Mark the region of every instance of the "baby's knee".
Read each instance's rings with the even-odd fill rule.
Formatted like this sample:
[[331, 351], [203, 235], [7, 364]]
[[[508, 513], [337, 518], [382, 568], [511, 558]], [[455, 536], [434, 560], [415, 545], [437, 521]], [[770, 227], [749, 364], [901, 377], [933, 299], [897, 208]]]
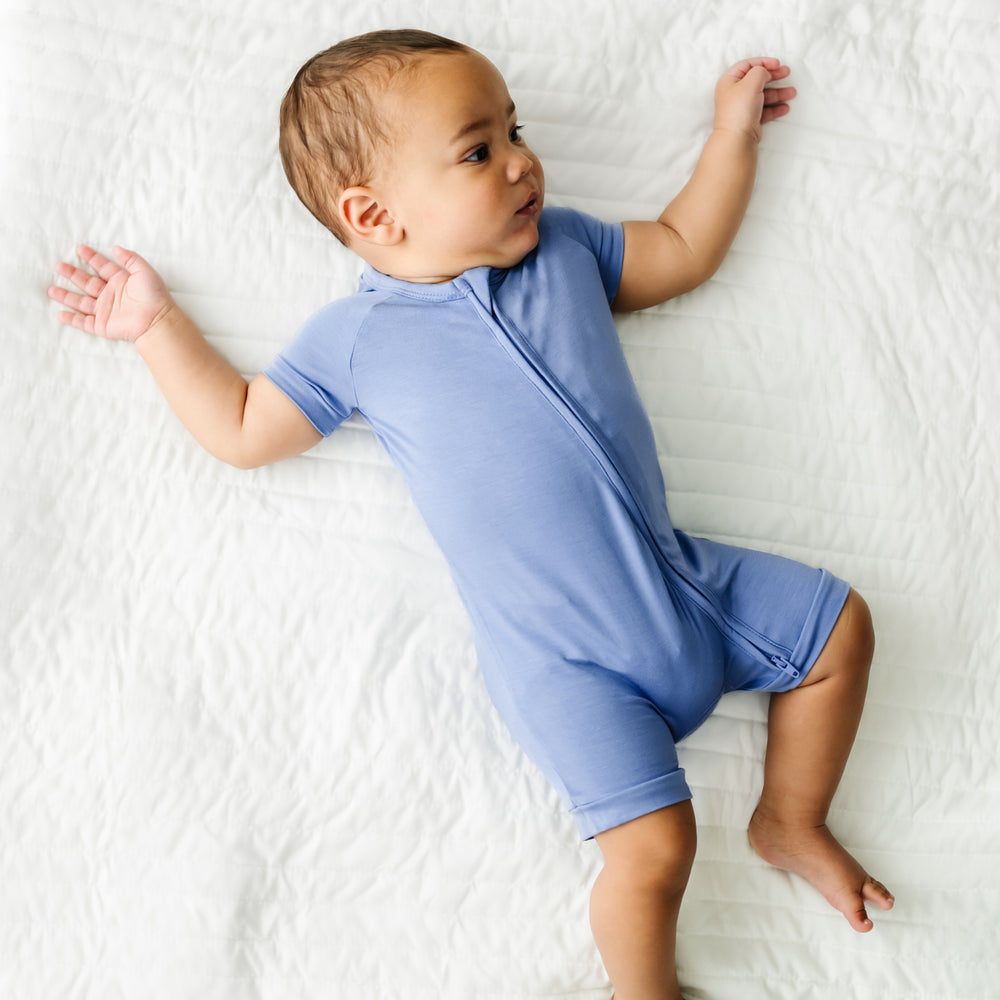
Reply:
[[687, 801], [657, 811], [598, 835], [596, 839], [604, 855], [607, 871], [617, 879], [627, 881], [635, 887], [651, 889], [669, 895], [682, 893], [687, 883], [695, 856], [697, 840], [696, 827], [691, 803]]
[[866, 684], [875, 646], [875, 639], [871, 613], [865, 600], [853, 588], [849, 593], [833, 629], [820, 655], [805, 681], [803, 687], [825, 680], [836, 678], [852, 687], [862, 687]]
[[860, 669], [867, 671], [873, 657], [875, 646], [875, 634], [872, 616], [868, 604], [853, 588], [849, 593], [841, 618], [844, 622], [846, 640]]

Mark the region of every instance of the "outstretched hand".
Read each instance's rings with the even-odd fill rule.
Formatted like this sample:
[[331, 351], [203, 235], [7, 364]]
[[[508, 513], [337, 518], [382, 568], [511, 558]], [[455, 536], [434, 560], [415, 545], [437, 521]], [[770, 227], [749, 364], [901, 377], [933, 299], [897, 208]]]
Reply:
[[69, 308], [57, 314], [61, 322], [103, 338], [135, 342], [176, 305], [159, 275], [139, 254], [115, 246], [112, 251], [118, 263], [107, 258], [88, 246], [82, 245], [76, 251], [94, 273], [65, 262], [56, 265], [55, 272], [79, 289], [79, 293], [54, 285], [48, 288], [49, 297]]
[[794, 87], [771, 88], [768, 84], [786, 78], [792, 70], [775, 57], [755, 57], [743, 60], [729, 68], [717, 84], [715, 94], [715, 128], [746, 132], [756, 143], [760, 141], [763, 125], [788, 113], [790, 101], [797, 95]]

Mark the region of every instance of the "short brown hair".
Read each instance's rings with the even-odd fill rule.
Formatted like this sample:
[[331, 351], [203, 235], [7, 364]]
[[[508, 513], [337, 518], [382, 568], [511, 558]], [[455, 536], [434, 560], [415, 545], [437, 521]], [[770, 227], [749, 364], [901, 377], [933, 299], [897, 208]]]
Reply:
[[465, 52], [469, 48], [451, 39], [416, 29], [374, 31], [344, 40], [312, 57], [299, 70], [281, 103], [279, 148], [286, 177], [302, 202], [343, 244], [348, 242], [335, 208], [335, 196], [350, 186], [367, 183], [371, 179], [376, 152], [388, 139], [380, 125], [374, 95], [419, 55], [432, 52]]

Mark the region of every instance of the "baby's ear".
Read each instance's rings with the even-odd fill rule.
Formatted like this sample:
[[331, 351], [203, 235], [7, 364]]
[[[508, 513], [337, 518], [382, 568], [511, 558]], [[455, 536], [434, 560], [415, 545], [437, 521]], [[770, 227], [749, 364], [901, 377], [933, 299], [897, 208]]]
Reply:
[[397, 223], [390, 212], [382, 205], [375, 190], [367, 187], [351, 187], [343, 191], [338, 200], [338, 208], [341, 219], [350, 237], [366, 243], [382, 246], [390, 246], [399, 242], [403, 234], [402, 226]]

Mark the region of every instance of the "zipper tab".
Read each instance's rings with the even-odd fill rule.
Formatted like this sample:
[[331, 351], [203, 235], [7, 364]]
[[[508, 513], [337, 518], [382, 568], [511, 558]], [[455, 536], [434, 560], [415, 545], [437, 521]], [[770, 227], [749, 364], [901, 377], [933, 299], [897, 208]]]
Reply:
[[793, 679], [798, 679], [800, 676], [800, 671], [796, 668], [785, 658], [778, 655], [770, 656], [771, 661], [778, 669], [787, 674]]

